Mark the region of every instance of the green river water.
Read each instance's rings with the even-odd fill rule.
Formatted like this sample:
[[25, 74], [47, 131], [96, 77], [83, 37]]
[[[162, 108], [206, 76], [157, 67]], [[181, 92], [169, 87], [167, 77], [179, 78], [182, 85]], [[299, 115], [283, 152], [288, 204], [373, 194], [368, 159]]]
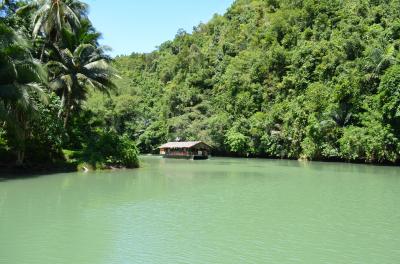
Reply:
[[215, 158], [206, 161], [168, 160], [157, 157], [142, 157], [142, 168], [133, 170], [123, 170], [82, 173], [57, 174], [18, 180], [0, 181], [0, 264], [44, 264], [161, 263], [356, 263], [400, 263], [400, 168], [348, 164], [270, 160]]

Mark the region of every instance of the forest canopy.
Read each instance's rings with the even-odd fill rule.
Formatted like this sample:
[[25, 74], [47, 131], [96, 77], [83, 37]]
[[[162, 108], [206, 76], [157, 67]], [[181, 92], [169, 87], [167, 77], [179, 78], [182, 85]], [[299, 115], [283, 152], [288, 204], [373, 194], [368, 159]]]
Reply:
[[400, 52], [400, 1], [396, 0], [236, 0], [224, 15], [216, 15], [207, 23], [196, 26], [191, 34], [179, 29], [174, 40], [163, 43], [154, 52], [117, 57], [113, 63], [122, 78], [117, 80], [117, 90], [110, 98], [97, 93], [92, 93], [86, 105], [103, 125], [134, 137], [141, 152], [147, 153], [156, 151], [158, 145], [170, 140], [202, 140], [212, 145], [215, 154], [245, 156], [257, 156], [279, 158], [301, 158], [313, 160], [338, 160], [376, 162], [398, 162], [400, 154]]

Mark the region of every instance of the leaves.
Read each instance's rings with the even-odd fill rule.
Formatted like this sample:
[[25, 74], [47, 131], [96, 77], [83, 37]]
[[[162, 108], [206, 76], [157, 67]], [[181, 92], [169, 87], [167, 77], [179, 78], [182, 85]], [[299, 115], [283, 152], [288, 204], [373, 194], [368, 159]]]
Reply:
[[[41, 162], [54, 162], [58, 159], [62, 158], [61, 149], [73, 135], [72, 131], [79, 129], [86, 131], [84, 127], [65, 129], [71, 116], [78, 114], [82, 103], [85, 99], [90, 87], [106, 93], [111, 89], [115, 88], [112, 78], [116, 77], [115, 71], [109, 64], [110, 59], [98, 43], [98, 39], [101, 35], [94, 28], [87, 18], [87, 5], [75, 0], [36, 0], [27, 2], [19, 2], [15, 5], [25, 4], [16, 11], [16, 7], [9, 8], [10, 4], [2, 5], [0, 11], [7, 10], [0, 18], [0, 132], [6, 131], [6, 139], [1, 133], [0, 144], [7, 143], [10, 147], [0, 147], [8, 152], [12, 151], [16, 152], [18, 165], [22, 165], [25, 151], [33, 147], [37, 156], [27, 155], [30, 161]], [[137, 152], [128, 150], [131, 145], [125, 138], [121, 138], [121, 146], [122, 158], [118, 158], [118, 162], [131, 166], [136, 166], [137, 160]], [[82, 137], [73, 145], [82, 147]], [[27, 21], [33, 21], [30, 26]]]
[[[115, 63], [122, 76], [121, 86], [117, 89], [118, 97], [113, 98], [112, 102], [127, 94], [135, 94], [139, 99], [137, 108], [146, 121], [137, 122], [126, 120], [132, 130], [148, 143], [139, 145], [144, 152], [155, 148], [159, 142], [158, 124], [165, 124], [168, 130], [163, 136], [166, 140], [185, 139], [206, 140], [220, 154], [291, 158], [361, 160], [372, 162], [399, 162], [400, 155], [396, 141], [400, 136], [400, 109], [398, 105], [397, 78], [400, 74], [396, 68], [400, 57], [398, 11], [400, 7], [398, 1], [285, 1], [237, 0], [224, 16], [216, 16], [206, 24], [201, 24], [190, 34], [180, 31], [174, 40], [165, 42], [155, 51], [149, 54], [136, 54], [118, 57]], [[359, 141], [370, 145], [358, 152]], [[374, 141], [372, 135], [378, 131], [382, 132]], [[357, 136], [350, 133], [362, 133]]]

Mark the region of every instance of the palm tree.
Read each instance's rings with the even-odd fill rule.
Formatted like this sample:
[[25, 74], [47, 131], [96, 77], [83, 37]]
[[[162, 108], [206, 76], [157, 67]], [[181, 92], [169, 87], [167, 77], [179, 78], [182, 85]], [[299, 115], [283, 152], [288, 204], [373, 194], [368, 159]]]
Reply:
[[73, 29], [79, 27], [81, 18], [86, 17], [88, 8], [87, 4], [81, 2], [77, 0], [35, 0], [19, 9], [17, 13], [24, 13], [27, 11], [34, 11], [33, 22], [33, 36], [36, 37], [41, 32], [51, 41], [55, 41], [59, 38], [61, 30], [66, 27]]
[[61, 37], [62, 41], [58, 44], [63, 48], [67, 48], [71, 50], [75, 49], [79, 44], [91, 44], [94, 46], [98, 47], [99, 43], [98, 41], [102, 34], [96, 31], [96, 30], [88, 19], [82, 19], [80, 22], [80, 26], [73, 31], [67, 29], [63, 29], [61, 33]]
[[80, 21], [87, 17], [88, 5], [77, 0], [35, 0], [20, 8], [16, 13], [20, 15], [26, 15], [34, 12], [32, 26], [33, 28], [32, 35], [35, 40], [40, 35], [45, 39], [40, 56], [42, 62], [46, 45], [59, 42], [61, 37], [62, 32], [64, 29], [68, 29], [74, 32], [80, 27]]
[[103, 49], [92, 44], [79, 44], [75, 49], [65, 48], [61, 48], [56, 45], [53, 47], [57, 52], [57, 59], [46, 63], [50, 73], [50, 86], [61, 98], [63, 113], [62, 113], [64, 120], [64, 126], [66, 127], [72, 111], [80, 106], [82, 101], [86, 99], [89, 87], [108, 93], [115, 86], [111, 79], [116, 76], [114, 69], [108, 64], [108, 57], [104, 55]]
[[25, 141], [29, 133], [29, 122], [35, 114], [37, 103], [46, 100], [41, 85], [46, 78], [46, 73], [39, 62], [33, 59], [29, 51], [27, 41], [17, 33], [0, 21], [0, 119], [5, 122], [10, 135], [13, 136], [14, 146], [17, 156], [17, 165], [22, 165], [24, 159]]

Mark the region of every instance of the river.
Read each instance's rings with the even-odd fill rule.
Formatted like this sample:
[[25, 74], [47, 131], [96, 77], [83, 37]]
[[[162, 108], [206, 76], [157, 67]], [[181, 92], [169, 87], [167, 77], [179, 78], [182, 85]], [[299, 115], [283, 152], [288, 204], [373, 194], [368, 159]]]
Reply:
[[400, 263], [400, 168], [337, 163], [305, 162], [277, 160], [214, 158], [204, 161], [173, 160], [144, 156], [141, 169], [57, 174], [17, 180], [5, 180], [0, 182], [0, 263], [9, 264], [119, 263], [163, 263], [336, 263]]

